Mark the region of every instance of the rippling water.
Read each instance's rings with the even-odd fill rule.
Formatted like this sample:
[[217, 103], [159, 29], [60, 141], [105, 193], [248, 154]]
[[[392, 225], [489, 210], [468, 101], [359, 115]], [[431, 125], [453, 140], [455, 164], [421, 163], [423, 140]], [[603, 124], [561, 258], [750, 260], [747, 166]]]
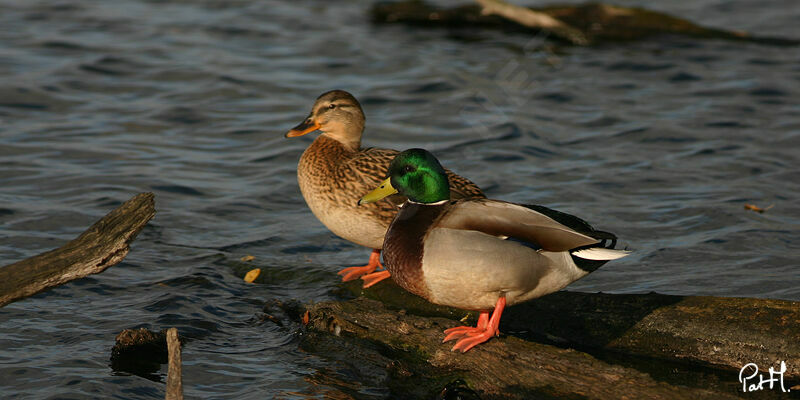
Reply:
[[[444, 164], [480, 184], [491, 197], [546, 205], [584, 217], [600, 229], [615, 231], [635, 254], [606, 266], [571, 286], [571, 290], [769, 297], [800, 300], [800, 59], [797, 49], [738, 43], [671, 38], [593, 48], [559, 48], [521, 34], [414, 29], [402, 26], [372, 26], [365, 16], [368, 0], [347, 3], [220, 1], [46, 1], [6, 0], [0, 2], [0, 266], [57, 247], [138, 191], [155, 191], [158, 214], [138, 237], [126, 261], [108, 270], [0, 309], [0, 393], [25, 398], [163, 398], [163, 383], [111, 371], [108, 359], [115, 334], [126, 327], [176, 328], [193, 339], [184, 350], [184, 387], [189, 398], [251, 398], [323, 396], [327, 388], [313, 377], [321, 373], [347, 375], [338, 365], [299, 350], [294, 330], [257, 319], [266, 298], [322, 300], [335, 298], [338, 268], [365, 262], [369, 252], [331, 235], [308, 211], [296, 185], [295, 162], [313, 137], [285, 140], [284, 132], [305, 117], [318, 93], [337, 87], [351, 91], [360, 99], [368, 116], [365, 144], [395, 148], [426, 147], [438, 154]], [[617, 4], [651, 6], [713, 26], [796, 38], [800, 11], [790, 0], [763, 2], [705, 0], [662, 3], [623, 0]], [[230, 266], [247, 253], [266, 274], [265, 285], [244, 284]], [[384, 396], [386, 387], [355, 386], [361, 396]], [[775, 206], [763, 214], [745, 211], [744, 203]]]

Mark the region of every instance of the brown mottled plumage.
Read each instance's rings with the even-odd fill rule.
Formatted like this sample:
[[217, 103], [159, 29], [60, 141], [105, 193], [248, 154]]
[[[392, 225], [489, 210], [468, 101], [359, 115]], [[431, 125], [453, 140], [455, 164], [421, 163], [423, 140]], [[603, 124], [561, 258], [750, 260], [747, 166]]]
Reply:
[[[335, 90], [323, 94], [317, 99], [307, 119], [287, 133], [286, 137], [297, 137], [316, 130], [323, 132], [304, 152], [298, 164], [298, 182], [302, 193], [309, 207], [316, 217], [335, 234], [354, 243], [374, 249], [373, 256], [382, 248], [385, 233], [397, 212], [397, 206], [406, 200], [400, 195], [372, 204], [357, 206], [358, 199], [380, 183], [386, 176], [389, 164], [398, 153], [395, 149], [361, 148], [361, 140], [365, 119], [360, 105], [354, 97], [345, 91]], [[479, 188], [467, 179], [447, 171], [453, 198], [485, 197]], [[368, 266], [355, 268], [352, 274], [345, 273], [344, 280], [355, 279], [360, 275], [374, 271], [377, 260], [371, 259]]]

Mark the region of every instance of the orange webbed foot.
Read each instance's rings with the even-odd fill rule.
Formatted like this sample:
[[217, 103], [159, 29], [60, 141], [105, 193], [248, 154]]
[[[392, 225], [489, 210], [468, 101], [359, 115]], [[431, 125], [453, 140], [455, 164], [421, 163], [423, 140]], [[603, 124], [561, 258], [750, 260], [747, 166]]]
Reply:
[[376, 284], [381, 281], [390, 277], [390, 272], [386, 270], [376, 272], [365, 275], [360, 278], [364, 281], [363, 288], [368, 288]]
[[459, 339], [450, 351], [458, 350], [465, 352], [477, 345], [486, 341], [499, 334], [499, 320], [506, 303], [505, 297], [500, 297], [489, 319], [489, 312], [482, 312], [480, 316], [476, 327], [466, 327], [466, 326], [451, 328], [444, 331], [445, 335], [443, 342], [455, 339]]
[[364, 275], [370, 274], [376, 270], [378, 266], [365, 265], [367, 266], [356, 266], [345, 268], [338, 272], [337, 274], [342, 276], [342, 282], [345, 282], [357, 279]]
[[372, 250], [368, 264], [364, 266], [356, 266], [345, 268], [338, 272], [337, 274], [342, 276], [342, 282], [345, 282], [357, 279], [365, 275], [373, 273], [378, 267], [384, 268], [380, 262], [380, 250]]
[[458, 340], [451, 350], [452, 351], [461, 350], [459, 351], [465, 352], [469, 350], [475, 346], [479, 344], [487, 341], [496, 335], [496, 332], [491, 332], [487, 330], [479, 334], [472, 336], [464, 337]]
[[445, 342], [466, 336], [473, 336], [478, 335], [485, 331], [488, 324], [489, 318], [489, 312], [481, 312], [478, 322], [476, 327], [461, 326], [459, 327], [450, 328], [444, 331], [445, 335], [446, 335], [442, 342]]

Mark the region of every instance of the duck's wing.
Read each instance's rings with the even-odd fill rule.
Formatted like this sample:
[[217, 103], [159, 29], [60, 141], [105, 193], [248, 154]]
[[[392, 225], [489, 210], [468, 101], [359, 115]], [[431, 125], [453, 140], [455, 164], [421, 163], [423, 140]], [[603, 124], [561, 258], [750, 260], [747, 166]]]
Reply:
[[[578, 217], [546, 207], [540, 205], [520, 204], [522, 206], [531, 209], [544, 215], [576, 231], [604, 242], [603, 247], [613, 248], [616, 243], [617, 237], [613, 233], [597, 230], [584, 220]], [[604, 243], [607, 241], [611, 243]]]
[[480, 199], [465, 199], [452, 202], [448, 212], [436, 223], [436, 227], [467, 230], [473, 230], [500, 237], [509, 237], [537, 244], [545, 251], [566, 251], [585, 246], [596, 245], [600, 241], [588, 235], [577, 231], [536, 210], [512, 203], [494, 200]]
[[386, 178], [388, 168], [391, 162], [399, 152], [391, 149], [373, 148], [362, 148], [339, 167], [340, 171], [345, 171], [351, 174], [350, 178], [366, 187], [368, 191], [374, 189], [372, 188]]
[[[351, 188], [353, 204], [357, 203], [359, 198], [375, 188], [385, 179], [391, 162], [399, 152], [391, 149], [375, 148], [365, 148], [360, 150], [344, 163], [338, 166], [338, 179], [348, 182]], [[386, 198], [387, 201], [377, 201], [381, 216], [389, 219], [393, 218], [398, 206], [406, 201], [406, 196], [393, 195]]]
[[445, 168], [449, 182], [451, 194], [451, 199], [472, 198], [470, 197], [479, 198], [484, 198], [486, 197], [479, 187], [468, 179], [457, 174]]
[[578, 267], [584, 270], [591, 272], [603, 265], [608, 261], [618, 259], [626, 256], [631, 253], [626, 250], [619, 250], [615, 249], [617, 241], [616, 235], [610, 232], [596, 230], [592, 226], [582, 219], [572, 215], [538, 205], [522, 205], [525, 207], [541, 213], [578, 232], [599, 240], [599, 243], [570, 251], [573, 260]]

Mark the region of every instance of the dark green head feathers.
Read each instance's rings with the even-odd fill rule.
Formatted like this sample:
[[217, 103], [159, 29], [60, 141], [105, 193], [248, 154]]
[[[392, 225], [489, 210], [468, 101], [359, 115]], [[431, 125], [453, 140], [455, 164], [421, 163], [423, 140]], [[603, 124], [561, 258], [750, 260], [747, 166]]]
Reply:
[[391, 180], [391, 185], [401, 194], [406, 196], [412, 201], [422, 203], [433, 203], [450, 199], [450, 193], [449, 184], [446, 172], [437, 159], [429, 152], [423, 149], [416, 148], [404, 151], [396, 156], [390, 165], [388, 173]]

